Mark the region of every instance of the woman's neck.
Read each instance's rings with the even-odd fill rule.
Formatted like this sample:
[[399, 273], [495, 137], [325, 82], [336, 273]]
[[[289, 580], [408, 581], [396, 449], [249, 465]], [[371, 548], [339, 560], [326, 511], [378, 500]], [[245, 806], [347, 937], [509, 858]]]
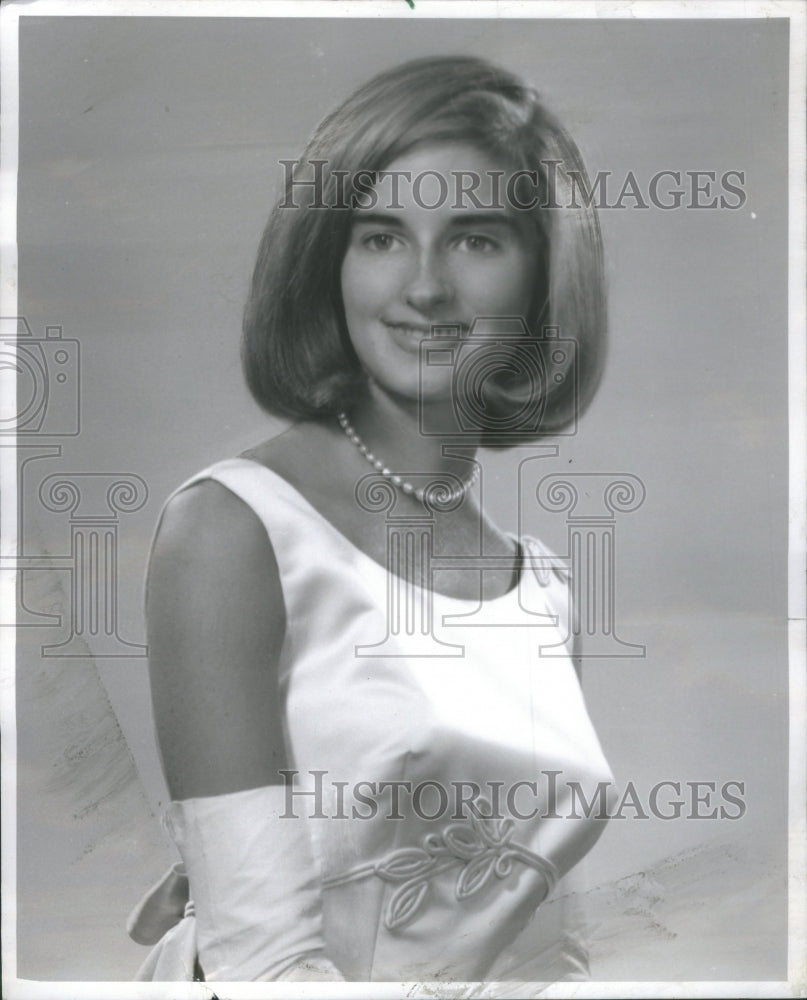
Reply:
[[476, 440], [458, 432], [455, 416], [450, 404], [428, 404], [421, 409], [417, 401], [389, 394], [375, 384], [371, 384], [365, 397], [354, 406], [349, 415], [353, 427], [366, 446], [394, 472], [431, 474], [450, 473], [464, 480], [470, 475], [477, 446]]

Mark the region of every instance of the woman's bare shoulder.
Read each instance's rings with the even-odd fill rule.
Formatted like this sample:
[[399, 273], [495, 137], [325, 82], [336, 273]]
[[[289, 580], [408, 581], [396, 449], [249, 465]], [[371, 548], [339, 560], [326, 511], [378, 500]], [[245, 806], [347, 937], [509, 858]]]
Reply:
[[200, 617], [206, 609], [216, 609], [220, 620], [222, 607], [229, 608], [237, 627], [239, 610], [253, 604], [245, 598], [257, 589], [282, 607], [282, 594], [274, 551], [263, 522], [247, 503], [221, 483], [213, 479], [202, 479], [177, 492], [166, 502], [154, 542], [149, 565], [148, 596], [152, 597], [156, 587], [161, 593], [161, 600], [170, 597], [174, 609], [181, 600], [192, 603], [190, 610]]
[[262, 535], [266, 538], [266, 532], [257, 514], [240, 497], [214, 478], [204, 478], [192, 483], [170, 497], [164, 507], [154, 545], [172, 550], [189, 548], [193, 550], [200, 546], [229, 545], [255, 541]]
[[273, 549], [263, 524], [248, 505], [219, 482], [205, 478], [181, 490], [168, 501], [155, 540], [149, 570], [146, 598], [151, 689], [157, 729], [169, 789], [175, 798], [220, 794], [277, 781], [276, 771], [285, 759], [278, 691], [278, 671], [286, 624], [282, 587]]

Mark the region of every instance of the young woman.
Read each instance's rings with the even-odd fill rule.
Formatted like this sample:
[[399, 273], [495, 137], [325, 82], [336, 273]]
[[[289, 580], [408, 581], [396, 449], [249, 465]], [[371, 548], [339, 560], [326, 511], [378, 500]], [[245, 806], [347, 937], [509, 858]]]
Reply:
[[[568, 781], [590, 791], [610, 775], [586, 712], [571, 655], [541, 656], [539, 649], [564, 636], [569, 583], [535, 539], [515, 539], [493, 524], [478, 501], [476, 448], [524, 443], [566, 425], [592, 396], [601, 369], [605, 328], [600, 235], [594, 210], [570, 196], [572, 178], [586, 179], [575, 145], [521, 80], [476, 58], [448, 57], [410, 62], [367, 83], [320, 124], [300, 161], [287, 165], [286, 189], [264, 232], [245, 315], [243, 355], [248, 385], [265, 409], [294, 420], [287, 430], [235, 459], [219, 462], [179, 488], [163, 511], [153, 547], [147, 589], [151, 682], [159, 742], [172, 799], [166, 821], [184, 861], [138, 907], [130, 928], [137, 941], [160, 941], [141, 972], [143, 978], [394, 980], [478, 980], [509, 975], [502, 956], [556, 884], [589, 851], [603, 825], [568, 808]], [[572, 930], [558, 917], [528, 973], [545, 981], [579, 972]], [[546, 325], [576, 344], [576, 353], [544, 350], [539, 340]]]

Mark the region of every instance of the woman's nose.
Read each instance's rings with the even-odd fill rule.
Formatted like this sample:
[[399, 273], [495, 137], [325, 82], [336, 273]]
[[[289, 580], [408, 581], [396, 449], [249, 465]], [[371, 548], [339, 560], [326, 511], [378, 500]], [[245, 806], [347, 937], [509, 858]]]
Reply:
[[436, 307], [450, 300], [453, 294], [451, 283], [444, 269], [434, 255], [424, 253], [418, 257], [414, 270], [409, 279], [404, 291], [406, 301], [411, 307], [424, 314], [431, 314]]

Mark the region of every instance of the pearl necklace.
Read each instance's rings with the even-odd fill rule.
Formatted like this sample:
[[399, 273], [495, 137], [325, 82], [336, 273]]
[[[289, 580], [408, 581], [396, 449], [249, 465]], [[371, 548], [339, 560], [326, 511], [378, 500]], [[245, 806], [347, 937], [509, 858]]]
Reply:
[[439, 484], [440, 491], [434, 495], [440, 507], [451, 506], [464, 497], [478, 479], [479, 467], [476, 463], [471, 475], [457, 487], [449, 489], [437, 476], [432, 486], [418, 488], [390, 470], [383, 462], [372, 453], [357, 433], [344, 412], [339, 412], [337, 419], [346, 436], [351, 442], [380, 475], [386, 478], [405, 494], [414, 496], [419, 502], [424, 503], [434, 484]]

